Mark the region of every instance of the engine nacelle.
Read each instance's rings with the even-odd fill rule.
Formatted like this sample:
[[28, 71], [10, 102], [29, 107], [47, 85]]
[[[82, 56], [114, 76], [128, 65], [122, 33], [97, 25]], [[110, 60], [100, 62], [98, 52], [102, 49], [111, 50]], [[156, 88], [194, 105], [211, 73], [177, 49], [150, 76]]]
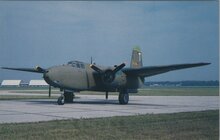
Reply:
[[[102, 78], [103, 82], [105, 86], [114, 87], [114, 88], [121, 87], [126, 85], [126, 75], [121, 71], [117, 72], [116, 74], [112, 74], [111, 71], [112, 70], [106, 70], [106, 74], [107, 75], [103, 74], [104, 76]], [[106, 77], [109, 76], [108, 78]]]
[[110, 84], [114, 81], [115, 77], [115, 73], [114, 75], [113, 71], [114, 70], [108, 69], [104, 71], [101, 77], [103, 83], [106, 84]]
[[121, 70], [125, 65], [125, 63], [120, 64], [119, 66], [115, 66], [115, 68], [113, 69], [109, 69], [103, 70], [92, 64], [89, 66], [98, 73], [101, 77], [102, 82], [106, 88], [114, 88], [121, 87], [121, 86], [126, 84], [126, 76]]

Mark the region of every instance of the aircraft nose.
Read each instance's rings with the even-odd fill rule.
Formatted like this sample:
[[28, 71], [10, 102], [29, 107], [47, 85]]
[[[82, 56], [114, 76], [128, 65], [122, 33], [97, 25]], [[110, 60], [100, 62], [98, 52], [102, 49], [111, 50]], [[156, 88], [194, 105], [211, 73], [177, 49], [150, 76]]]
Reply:
[[46, 82], [50, 85], [55, 87], [59, 87], [59, 83], [58, 85], [59, 81], [56, 80], [56, 76], [54, 72], [53, 68], [51, 68], [47, 70], [48, 71], [44, 73], [43, 77]]
[[49, 84], [51, 84], [50, 75], [50, 70], [46, 70], [48, 71], [44, 73], [43, 76], [44, 80]]

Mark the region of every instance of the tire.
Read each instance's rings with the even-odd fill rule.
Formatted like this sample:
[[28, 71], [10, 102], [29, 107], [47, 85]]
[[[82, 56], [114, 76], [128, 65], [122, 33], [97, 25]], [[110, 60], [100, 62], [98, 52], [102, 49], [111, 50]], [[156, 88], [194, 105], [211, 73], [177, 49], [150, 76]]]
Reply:
[[65, 99], [65, 103], [73, 103], [74, 96], [73, 92], [64, 92]]
[[64, 96], [60, 96], [57, 101], [58, 105], [64, 105], [65, 101]]
[[120, 92], [119, 97], [119, 103], [123, 105], [128, 104], [129, 100], [129, 94], [126, 92]]

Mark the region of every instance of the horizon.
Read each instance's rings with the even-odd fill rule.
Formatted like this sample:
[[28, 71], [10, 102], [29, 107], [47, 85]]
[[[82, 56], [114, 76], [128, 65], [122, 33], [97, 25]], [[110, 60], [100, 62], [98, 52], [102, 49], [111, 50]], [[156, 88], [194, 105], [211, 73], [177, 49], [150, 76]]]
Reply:
[[[181, 80], [179, 81], [146, 81], [143, 83], [157, 82], [219, 82], [219, 80], [210, 80], [206, 81], [202, 80]], [[42, 79], [32, 79], [28, 80], [16, 79], [5, 79], [1, 81], [0, 80], [0, 84], [5, 80], [21, 80], [21, 83], [28, 83], [32, 80], [41, 80], [45, 81]]]

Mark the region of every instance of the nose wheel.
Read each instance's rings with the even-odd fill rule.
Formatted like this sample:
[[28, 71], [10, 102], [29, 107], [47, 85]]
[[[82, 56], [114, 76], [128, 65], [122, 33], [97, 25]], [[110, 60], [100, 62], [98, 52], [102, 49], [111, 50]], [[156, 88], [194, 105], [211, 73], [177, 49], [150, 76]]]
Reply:
[[58, 99], [57, 101], [58, 105], [64, 105], [65, 101], [65, 96], [63, 95], [61, 95]]
[[58, 98], [57, 103], [59, 105], [64, 105], [66, 103], [72, 103], [74, 98], [75, 98], [75, 96], [73, 92], [67, 91], [63, 91], [65, 92], [60, 94], [62, 95]]

